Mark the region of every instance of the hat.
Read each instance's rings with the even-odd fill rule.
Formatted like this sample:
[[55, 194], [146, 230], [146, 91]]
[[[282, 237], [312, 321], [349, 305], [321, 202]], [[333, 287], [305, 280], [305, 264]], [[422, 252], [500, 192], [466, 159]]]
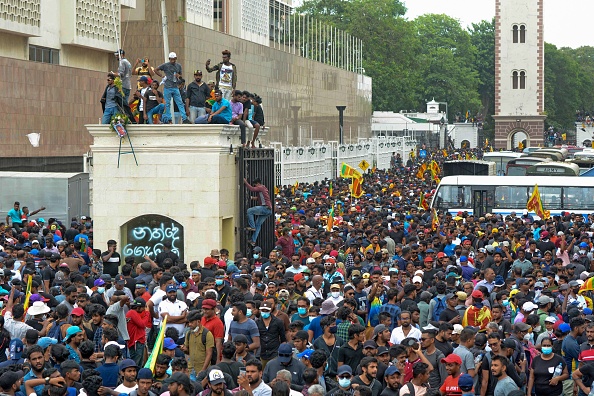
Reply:
[[280, 363], [289, 363], [291, 360], [293, 351], [291, 345], [287, 343], [282, 343], [284, 344], [281, 344], [278, 350], [278, 356], [277, 358]]
[[423, 279], [419, 276], [415, 276], [412, 278], [412, 282], [413, 284], [416, 283], [423, 283]]
[[21, 358], [24, 347], [23, 342], [19, 339], [14, 338], [10, 342], [9, 347], [10, 359], [13, 360], [17, 360]]
[[125, 347], [126, 346], [118, 343], [119, 342], [113, 341], [109, 341], [104, 345], [104, 349], [111, 345], [115, 346], [121, 349], [124, 349]]
[[396, 366], [389, 366], [385, 371], [384, 373], [384, 377], [387, 377], [396, 374], [400, 374], [400, 372]]
[[304, 358], [309, 359], [310, 358], [314, 351], [313, 349], [307, 349], [302, 352], [297, 354], [296, 356], [299, 358], [306, 357]]
[[446, 277], [447, 278], [453, 277], [457, 279], [459, 279], [462, 277], [455, 272], [449, 272]]
[[147, 368], [141, 368], [138, 372], [137, 376], [137, 380], [146, 379], [153, 379], [153, 375], [151, 370]]
[[441, 361], [441, 363], [456, 363], [461, 365], [462, 363], [461, 357], [454, 353], [450, 353], [446, 358], [442, 358]]
[[168, 337], [164, 339], [163, 349], [172, 350], [177, 348], [178, 346], [172, 338]]
[[459, 291], [455, 293], [459, 301], [464, 301], [466, 300], [468, 296], [467, 293], [466, 293], [462, 291]]
[[373, 340], [369, 340], [364, 342], [363, 346], [364, 350], [366, 348], [370, 348], [375, 349], [377, 348], [377, 344]]
[[477, 290], [473, 290], [472, 294], [471, 292], [471, 297], [476, 298], [482, 298], [484, 297], [482, 292], [480, 290], [476, 289]]
[[[458, 386], [462, 391], [466, 391], [466, 392], [471, 390], [473, 386], [473, 377], [468, 374], [464, 373], [466, 374], [461, 374], [458, 379]], [[461, 389], [464, 388], [466, 389]]]
[[313, 252], [315, 253], [312, 253], [311, 257], [315, 259], [323, 255], [320, 254], [322, 253], [317, 252]]
[[529, 301], [527, 301], [522, 305], [522, 309], [527, 312], [530, 312], [538, 308], [539, 307], [535, 304]]
[[120, 371], [123, 371], [128, 368], [133, 367], [137, 369], [138, 371], [138, 367], [133, 359], [125, 359], [120, 362], [119, 367]]
[[448, 257], [447, 256], [444, 252], [438, 252], [437, 255], [438, 260], [440, 258]]
[[3, 390], [7, 390], [11, 388], [17, 382], [24, 377], [24, 375], [23, 371], [8, 371], [4, 372], [0, 377], [0, 386]]
[[199, 293], [193, 292], [189, 292], [186, 298], [190, 301], [193, 302], [200, 296]]
[[115, 277], [115, 283], [122, 284], [126, 283], [125, 282], [125, 279], [123, 275], [120, 274]]
[[501, 347], [506, 348], [511, 348], [515, 349], [516, 347], [515, 341], [511, 340], [513, 339], [506, 338], [508, 339], [504, 339], [501, 344]]
[[544, 286], [543, 282], [538, 281], [538, 283], [537, 281], [534, 285], [535, 289], [537, 287], [544, 288]]
[[166, 289], [166, 293], [172, 292], [176, 292], [177, 291], [177, 287], [174, 285], [168, 285]]
[[417, 275], [422, 275], [420, 276], [424, 275], [424, 271], [422, 270], [418, 270], [414, 272], [415, 277]]
[[57, 344], [57, 339], [49, 337], [42, 337], [38, 339], [37, 344], [40, 346], [45, 350], [48, 346]]
[[173, 59], [177, 58], [177, 56], [175, 52], [170, 52], [168, 57], [169, 59]]
[[453, 330], [452, 334], [461, 334], [461, 332], [464, 328], [463, 326], [459, 324], [455, 324], [454, 326], [454, 330]]
[[385, 346], [381, 346], [377, 348], [377, 355], [379, 356], [384, 354], [385, 353], [389, 353], [389, 348]]
[[110, 274], [102, 274], [100, 278], [101, 279], [106, 283], [112, 283], [112, 278]]
[[550, 298], [548, 296], [542, 295], [538, 298], [538, 304], [539, 306], [543, 306], [548, 304], [551, 302], [552, 302]]
[[202, 307], [208, 309], [214, 309], [216, 306], [216, 301], [212, 299], [204, 299], [202, 303]]
[[320, 312], [321, 315], [328, 315], [333, 313], [334, 312], [338, 309], [331, 300], [325, 300], [322, 304]]
[[379, 324], [374, 328], [373, 333], [373, 338], [377, 337], [378, 334], [389, 329], [383, 324]]
[[460, 256], [460, 262], [467, 262], [468, 260], [467, 256]]
[[348, 374], [352, 375], [352, 370], [350, 366], [345, 364], [338, 367], [337, 374], [339, 376], [346, 374]]
[[530, 328], [531, 327], [527, 324], [523, 322], [516, 322], [514, 325], [514, 330], [516, 331], [525, 332], [529, 330]]
[[64, 339], [67, 343], [69, 339], [73, 336], [77, 334], [82, 332], [82, 330], [77, 326], [72, 326], [67, 329], [66, 335], [64, 338]]
[[136, 283], [135, 288], [135, 289], [142, 288], [147, 288], [147, 285], [145, 283], [139, 282], [140, 283]]
[[298, 273], [293, 276], [293, 280], [296, 282], [302, 279], [304, 279], [305, 275], [304, 277], [303, 273]]
[[578, 287], [579, 285], [579, 283], [575, 280], [573, 280], [569, 282], [569, 287], [573, 288], [574, 287]]
[[145, 76], [141, 76], [138, 80], [138, 81], [147, 82], [148, 82], [148, 78]]
[[79, 307], [75, 307], [71, 312], [71, 315], [76, 316], [84, 316], [85, 313], [83, 309]]
[[272, 311], [274, 307], [273, 308], [273, 304], [267, 301], [264, 301], [261, 303], [260, 310], [268, 310]]
[[241, 343], [248, 344], [248, 340], [246, 336], [242, 334], [238, 334], [233, 337], [233, 343]]
[[219, 384], [225, 382], [225, 380], [224, 375], [222, 371], [218, 369], [214, 369], [209, 372], [208, 377], [209, 384], [214, 385]]
[[549, 232], [547, 231], [542, 231], [540, 235], [542, 237], [540, 238], [545, 238], [549, 236]]
[[146, 304], [145, 300], [141, 297], [137, 297], [131, 302], [130, 306], [133, 307], [145, 307], [146, 305]]
[[570, 325], [567, 323], [562, 323], [558, 326], [558, 330], [564, 333], [570, 332], [571, 330]]
[[557, 317], [551, 316], [549, 316], [545, 318], [545, 322], [554, 323], [556, 323], [559, 319]]
[[94, 286], [97, 287], [105, 285], [105, 281], [102, 279], [98, 279], [94, 281]]
[[187, 389], [190, 389], [192, 386], [189, 377], [185, 374], [181, 372], [175, 372], [168, 378], [163, 382], [167, 384], [176, 383], [182, 385]]
[[44, 314], [50, 312], [50, 308], [44, 303], [41, 301], [36, 301], [28, 308], [27, 312], [30, 316], [34, 316]]
[[569, 289], [569, 285], [567, 284], [563, 284], [559, 286], [559, 291], [569, 290], [567, 289]]

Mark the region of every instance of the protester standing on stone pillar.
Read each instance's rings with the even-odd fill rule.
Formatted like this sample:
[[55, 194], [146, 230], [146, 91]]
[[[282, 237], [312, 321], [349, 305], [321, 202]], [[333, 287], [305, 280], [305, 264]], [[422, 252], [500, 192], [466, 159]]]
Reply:
[[[182, 77], [182, 69], [181, 65], [177, 63], [177, 56], [175, 52], [171, 52], [169, 55], [169, 62], [163, 64], [157, 67], [154, 71], [159, 77], [163, 78], [162, 72], [164, 72], [166, 77], [164, 80], [164, 93], [165, 109], [162, 118], [162, 123], [169, 123], [172, 118], [172, 112], [169, 108], [171, 105], [171, 99], [173, 98], [177, 106], [180, 110], [185, 108], [178, 85], [179, 81]], [[180, 111], [180, 115], [182, 116], [182, 123], [186, 124], [190, 124], [185, 111]]]
[[236, 65], [230, 62], [231, 54], [230, 50], [224, 50], [222, 53], [222, 62], [216, 65], [211, 68], [210, 65], [211, 59], [207, 60], [205, 65], [208, 72], [217, 71], [216, 76], [216, 89], [221, 90], [224, 99], [230, 101], [232, 98], [232, 94], [236, 87], [237, 77], [237, 70]]

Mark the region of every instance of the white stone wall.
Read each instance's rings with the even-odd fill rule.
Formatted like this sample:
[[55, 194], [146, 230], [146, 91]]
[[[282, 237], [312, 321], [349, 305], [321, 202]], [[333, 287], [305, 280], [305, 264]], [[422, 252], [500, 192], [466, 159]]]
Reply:
[[[137, 125], [128, 127], [138, 162], [137, 167], [131, 154], [122, 155], [117, 168], [119, 140], [114, 131], [104, 125], [87, 125], [88, 130], [95, 140], [91, 147], [93, 159], [92, 174], [94, 234], [94, 245], [103, 250], [108, 239], [121, 240], [120, 227], [131, 219], [144, 214], [158, 214], [172, 218], [184, 226], [184, 259], [187, 263], [198, 258], [201, 262], [211, 249], [225, 247], [231, 251], [235, 251], [235, 240], [226, 240], [222, 230], [223, 219], [237, 219], [238, 182], [234, 155], [229, 155], [229, 143], [238, 139], [221, 133], [222, 126], [180, 125], [175, 126]], [[128, 141], [124, 140], [122, 150], [129, 151]]]
[[[500, 106], [498, 115], [508, 116], [513, 115], [538, 115], [540, 107], [538, 95], [534, 94], [538, 91], [538, 72], [540, 52], [543, 44], [539, 39], [538, 31], [539, 15], [539, 0], [501, 0], [501, 20], [500, 31], [501, 37], [499, 50], [500, 74], [501, 81], [500, 92]], [[526, 71], [526, 89], [512, 89], [512, 75], [513, 71]], [[514, 24], [526, 26], [526, 43], [513, 43], [512, 36], [512, 28]]]

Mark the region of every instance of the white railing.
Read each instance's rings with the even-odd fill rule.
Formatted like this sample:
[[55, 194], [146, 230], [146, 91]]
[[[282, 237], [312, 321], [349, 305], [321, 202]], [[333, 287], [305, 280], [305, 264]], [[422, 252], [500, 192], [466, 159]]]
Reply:
[[310, 146], [284, 146], [279, 142], [270, 143], [275, 150], [275, 182], [277, 186], [292, 185], [296, 182], [303, 183], [311, 183], [334, 178], [339, 176], [342, 162], [358, 169], [361, 162], [365, 161], [369, 164], [369, 168], [385, 169], [389, 168], [393, 153], [400, 154], [404, 165], [409, 158], [411, 150], [415, 150], [417, 146], [417, 141], [410, 137], [379, 137], [369, 139], [360, 139], [357, 143], [340, 145], [335, 141], [324, 143], [316, 143]]

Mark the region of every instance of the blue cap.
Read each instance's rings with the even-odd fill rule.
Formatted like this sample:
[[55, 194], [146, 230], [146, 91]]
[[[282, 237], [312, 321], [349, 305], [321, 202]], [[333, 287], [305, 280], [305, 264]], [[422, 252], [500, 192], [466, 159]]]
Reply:
[[31, 255], [36, 256], [39, 254], [39, 250], [37, 249], [32, 249], [30, 252]]
[[315, 351], [312, 349], [307, 349], [302, 352], [296, 355], [299, 358], [305, 357], [305, 358], [309, 359], [313, 353]]
[[584, 242], [581, 242], [579, 245], [580, 248], [588, 248], [588, 244]]
[[460, 262], [467, 262], [468, 260], [467, 256], [460, 256]]
[[494, 285], [500, 287], [505, 285], [505, 281], [503, 277], [504, 276], [498, 275], [495, 277], [494, 284]]
[[173, 291], [177, 291], [177, 287], [174, 285], [168, 285], [166, 289], [166, 293], [172, 292]]
[[570, 332], [571, 330], [570, 325], [566, 323], [562, 323], [558, 326], [558, 330], [564, 333], [566, 332]]
[[177, 348], [179, 346], [174, 342], [175, 341], [171, 338], [168, 337], [164, 339], [163, 349], [172, 350]]
[[[465, 391], [469, 391], [473, 386], [473, 378], [468, 374], [461, 374], [458, 379], [458, 386], [461, 390]], [[467, 389], [462, 389], [462, 388], [466, 388]]]
[[21, 358], [24, 347], [23, 342], [19, 339], [14, 338], [10, 342], [9, 347], [10, 359], [13, 360], [17, 360]]
[[43, 218], [38, 218], [37, 222], [39, 222], [37, 223], [41, 222], [45, 223], [45, 219]]
[[67, 329], [66, 335], [64, 339], [67, 342], [70, 338], [76, 334], [80, 333], [83, 331], [77, 326], [72, 326]]
[[149, 379], [151, 380], [153, 379], [153, 375], [151, 370], [147, 368], [141, 368], [138, 372], [137, 376], [137, 380], [145, 379]]
[[278, 356], [277, 358], [280, 363], [285, 363], [285, 364], [290, 362], [292, 357], [292, 349], [291, 345], [287, 343], [284, 343], [279, 346], [278, 352]]
[[399, 369], [395, 366], [390, 366], [385, 370], [384, 374], [384, 378], [385, 377], [398, 373], [399, 375], [400, 373]]
[[339, 375], [339, 376], [347, 373], [351, 375], [352, 375], [352, 370], [350, 366], [345, 364], [339, 367], [338, 366], [337, 375]]
[[592, 313], [592, 309], [588, 308], [584, 308], [582, 312], [585, 315], [591, 315]]
[[57, 344], [58, 341], [56, 339], [49, 337], [42, 337], [38, 340], [37, 344], [43, 348], [44, 350], [51, 345], [53, 345]]

